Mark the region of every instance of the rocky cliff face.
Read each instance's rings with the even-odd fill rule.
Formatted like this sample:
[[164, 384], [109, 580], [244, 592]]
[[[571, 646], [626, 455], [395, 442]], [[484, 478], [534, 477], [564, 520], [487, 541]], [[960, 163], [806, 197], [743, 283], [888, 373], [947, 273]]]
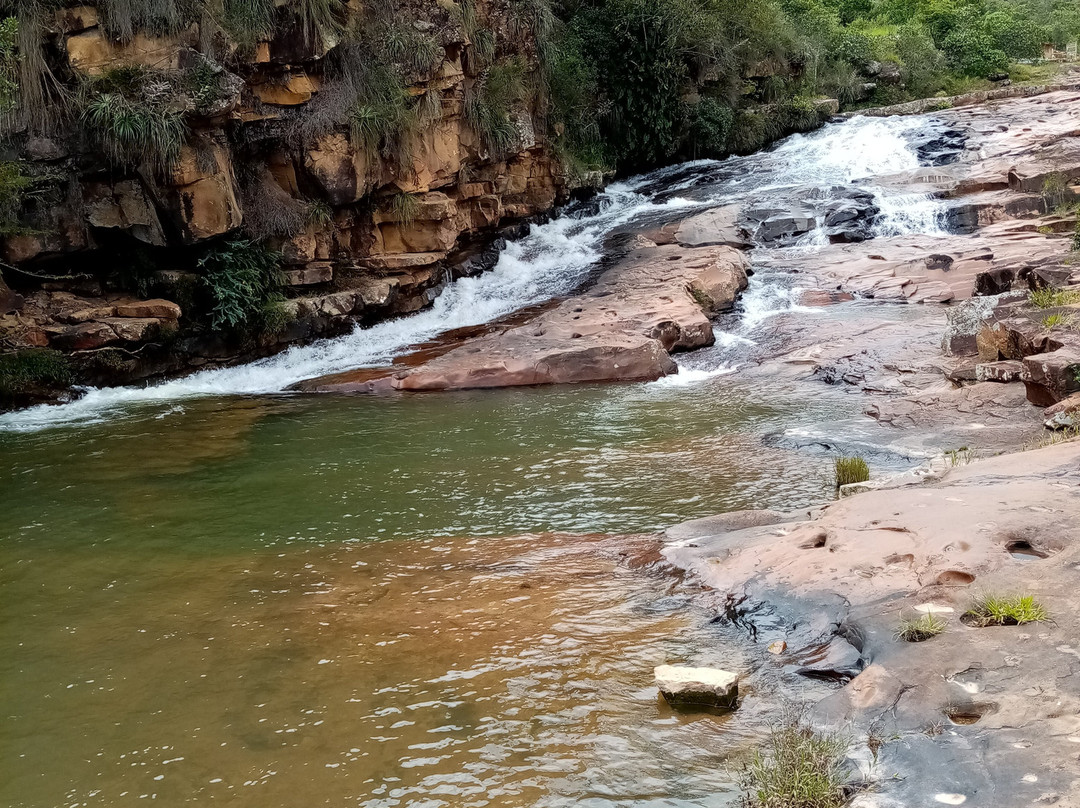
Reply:
[[[546, 212], [568, 196], [572, 186], [545, 133], [545, 113], [537, 55], [527, 22], [517, 21], [506, 2], [464, 5], [446, 0], [369, 10], [347, 5], [314, 24], [303, 17], [311, 2], [277, 2], [269, 34], [242, 44], [206, 14], [165, 34], [133, 30], [124, 35], [108, 4], [64, 8], [20, 23], [23, 43], [33, 22], [56, 99], [71, 103], [72, 111], [50, 127], [18, 123], [6, 158], [36, 184], [0, 243], [5, 279], [19, 294], [5, 294], [0, 329], [7, 349], [33, 346], [112, 354], [106, 364], [86, 353], [78, 370], [89, 382], [106, 375], [113, 382], [269, 350], [284, 343], [346, 329], [356, 318], [369, 321], [416, 310], [430, 303], [448, 277], [482, 271], [495, 259], [478, 247], [500, 229]], [[278, 250], [285, 280], [272, 327], [234, 334], [207, 325], [205, 278], [208, 254], [240, 238]], [[162, 130], [149, 127], [146, 142], [118, 139], [111, 128], [124, 121], [103, 107], [107, 102], [178, 125], [182, 134], [170, 155]], [[133, 298], [167, 298], [177, 306], [134, 307]]]

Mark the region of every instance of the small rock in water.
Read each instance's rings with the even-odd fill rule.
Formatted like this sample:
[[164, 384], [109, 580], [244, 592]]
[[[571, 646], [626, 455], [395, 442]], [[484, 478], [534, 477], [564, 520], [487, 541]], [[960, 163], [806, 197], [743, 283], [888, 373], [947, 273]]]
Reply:
[[738, 674], [714, 668], [662, 665], [654, 669], [655, 680], [660, 691], [669, 703], [680, 705], [696, 705], [720, 707], [726, 709], [733, 709], [737, 706], [738, 690]]
[[783, 654], [787, 647], [786, 642], [781, 639], [770, 644], [767, 649], [771, 654], [778, 655]]

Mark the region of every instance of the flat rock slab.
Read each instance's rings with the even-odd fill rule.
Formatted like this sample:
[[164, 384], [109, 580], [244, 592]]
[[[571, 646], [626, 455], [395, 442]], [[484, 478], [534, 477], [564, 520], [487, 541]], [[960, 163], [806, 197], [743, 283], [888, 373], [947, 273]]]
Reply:
[[642, 238], [641, 245], [602, 275], [591, 290], [543, 311], [522, 323], [490, 330], [414, 367], [390, 369], [381, 377], [370, 379], [370, 372], [359, 386], [347, 378], [319, 379], [306, 383], [304, 389], [320, 392], [435, 391], [551, 384], [651, 380], [676, 372], [677, 366], [669, 354], [711, 345], [714, 339], [710, 315], [729, 309], [747, 284], [747, 261], [740, 251], [727, 246], [688, 248], [675, 245], [658, 246]]
[[654, 673], [657, 686], [667, 701], [674, 705], [698, 705], [728, 709], [736, 709], [738, 697], [738, 674], [716, 668], [663, 665], [655, 668]]

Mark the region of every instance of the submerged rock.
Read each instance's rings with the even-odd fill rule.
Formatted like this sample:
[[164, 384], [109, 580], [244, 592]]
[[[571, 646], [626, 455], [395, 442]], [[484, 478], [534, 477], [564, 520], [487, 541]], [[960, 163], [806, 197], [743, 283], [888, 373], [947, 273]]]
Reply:
[[716, 668], [663, 665], [655, 668], [654, 673], [657, 686], [667, 701], [674, 705], [698, 705], [728, 709], [737, 708], [738, 692], [738, 674]]

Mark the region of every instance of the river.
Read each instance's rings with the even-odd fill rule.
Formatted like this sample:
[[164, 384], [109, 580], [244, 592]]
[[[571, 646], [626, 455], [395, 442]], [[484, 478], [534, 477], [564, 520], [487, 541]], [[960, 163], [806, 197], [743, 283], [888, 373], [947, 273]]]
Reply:
[[[876, 468], [899, 469], [916, 463], [918, 451], [895, 445], [864, 416], [860, 397], [806, 380], [777, 378], [765, 386], [741, 372], [779, 339], [774, 325], [783, 319], [858, 321], [865, 302], [810, 310], [799, 305], [800, 279], [784, 272], [784, 252], [818, 249], [816, 235], [783, 249], [755, 250], [752, 287], [736, 311], [717, 322], [717, 346], [682, 358], [680, 374], [653, 383], [364, 398], [307, 397], [284, 392], [292, 383], [321, 374], [386, 363], [413, 345], [457, 327], [480, 324], [573, 290], [594, 273], [609, 233], [676, 209], [704, 209], [725, 201], [783, 198], [793, 186], [859, 185], [878, 196], [880, 234], [937, 232], [942, 217], [936, 201], [874, 181], [920, 165], [916, 146], [934, 136], [933, 120], [860, 119], [789, 139], [768, 153], [720, 162], [698, 161], [620, 183], [509, 245], [491, 273], [453, 283], [425, 312], [239, 367], [204, 372], [149, 387], [91, 390], [73, 403], [0, 415], [0, 610], [3, 620], [0, 690], [5, 720], [0, 804], [15, 806], [178, 804], [203, 800], [238, 806], [727, 806], [737, 802], [738, 755], [760, 739], [766, 711], [752, 706], [727, 717], [675, 714], [655, 697], [651, 668], [667, 661], [742, 666], [741, 639], [713, 620], [694, 586], [657, 565], [653, 533], [674, 522], [734, 508], [804, 506], [829, 496], [831, 459], [837, 450], [869, 452]], [[890, 316], [909, 317], [914, 307], [896, 306]]]

